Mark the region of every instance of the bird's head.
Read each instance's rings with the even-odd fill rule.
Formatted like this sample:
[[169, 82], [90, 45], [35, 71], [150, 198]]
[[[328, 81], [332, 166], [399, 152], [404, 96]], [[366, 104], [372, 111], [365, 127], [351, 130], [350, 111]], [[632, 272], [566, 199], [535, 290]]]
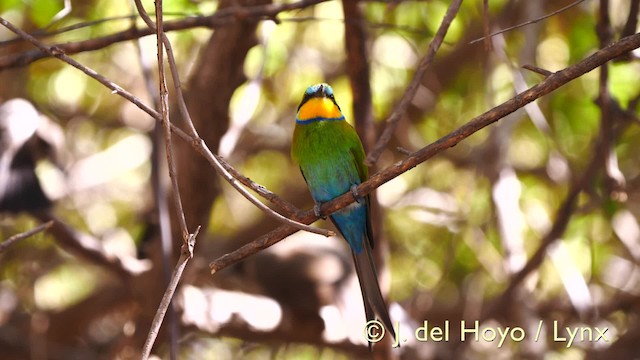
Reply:
[[327, 83], [320, 83], [308, 87], [298, 108], [297, 119], [298, 122], [308, 122], [324, 120], [343, 120], [344, 118], [338, 105], [334, 97], [333, 90]]

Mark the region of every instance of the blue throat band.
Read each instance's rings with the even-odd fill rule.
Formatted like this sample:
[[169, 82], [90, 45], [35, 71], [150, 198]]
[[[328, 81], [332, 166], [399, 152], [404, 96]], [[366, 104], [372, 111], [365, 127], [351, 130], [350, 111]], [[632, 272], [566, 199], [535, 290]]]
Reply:
[[316, 117], [304, 120], [301, 120], [296, 117], [296, 123], [301, 124], [308, 124], [313, 122], [322, 121], [336, 121], [345, 120], [344, 116], [340, 116], [342, 117], [332, 118]]

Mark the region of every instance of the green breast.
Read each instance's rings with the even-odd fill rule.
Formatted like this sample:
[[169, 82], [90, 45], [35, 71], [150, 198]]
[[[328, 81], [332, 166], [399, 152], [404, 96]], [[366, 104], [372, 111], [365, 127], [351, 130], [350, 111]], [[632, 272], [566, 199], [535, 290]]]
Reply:
[[312, 194], [316, 201], [328, 201], [345, 192], [354, 184], [358, 184], [367, 178], [367, 169], [364, 165], [364, 152], [359, 138], [353, 128], [345, 120], [326, 120], [302, 124], [296, 124], [292, 143], [291, 154], [293, 160], [299, 165]]

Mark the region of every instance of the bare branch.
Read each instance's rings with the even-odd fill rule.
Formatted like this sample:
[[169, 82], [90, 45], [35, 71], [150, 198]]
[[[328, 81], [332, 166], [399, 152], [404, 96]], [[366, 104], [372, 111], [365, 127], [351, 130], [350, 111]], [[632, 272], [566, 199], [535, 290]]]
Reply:
[[40, 232], [42, 232], [48, 229], [53, 225], [54, 221], [52, 220], [49, 221], [29, 230], [12, 236], [6, 240], [0, 243], [0, 253], [4, 252], [7, 249], [12, 245], [17, 242], [30, 237]]
[[[611, 101], [608, 90], [608, 70], [607, 63], [599, 64], [600, 76], [598, 105], [602, 108], [601, 115], [600, 130], [596, 139], [593, 152], [587, 167], [581, 176], [571, 187], [565, 199], [558, 210], [552, 227], [542, 240], [538, 248], [525, 265], [510, 281], [506, 290], [494, 301], [492, 305], [484, 315], [485, 319], [493, 316], [508, 303], [512, 301], [515, 292], [528, 275], [540, 266], [544, 260], [549, 248], [564, 232], [574, 211], [578, 197], [588, 184], [597, 174], [599, 170], [604, 168], [604, 174], [607, 175], [609, 170], [606, 161], [612, 151], [613, 131], [613, 118], [610, 111]], [[611, 45], [607, 46], [612, 34], [609, 21], [608, 0], [601, 0], [598, 25], [598, 33], [602, 52], [606, 49], [611, 49]]]
[[148, 359], [150, 353], [163, 321], [165, 315], [172, 299], [183, 272], [188, 262], [193, 256], [193, 252], [195, 245], [196, 238], [200, 230], [199, 226], [193, 234], [189, 235], [188, 240], [181, 246], [181, 255], [175, 268], [168, 286], [164, 294], [153, 321], [146, 341], [143, 348], [142, 360]]
[[402, 98], [386, 121], [386, 126], [372, 151], [368, 155], [365, 162], [369, 167], [377, 162], [385, 147], [390, 140], [397, 127], [399, 121], [405, 113], [407, 108], [414, 96], [428, 68], [431, 64], [438, 50], [442, 43], [450, 25], [459, 10], [462, 0], [454, 0], [451, 3], [441, 23], [439, 28], [431, 42], [426, 55], [422, 60], [417, 69], [411, 82], [407, 88]]
[[[162, 123], [165, 130], [164, 135], [168, 168], [173, 191], [172, 192], [178, 220], [182, 234], [183, 242], [186, 242], [189, 236], [189, 230], [188, 230], [181, 200], [176, 172], [176, 167], [173, 158], [173, 149], [171, 141], [171, 130], [169, 116], [168, 92], [166, 87], [166, 83], [164, 67], [164, 44], [171, 44], [163, 32], [162, 19], [162, 1], [156, 1], [156, 22], [162, 26], [156, 26], [149, 17], [141, 3], [140, 0], [136, 0], [135, 3], [138, 11], [148, 27], [156, 31], [157, 43], [157, 57], [159, 80], [160, 105], [162, 118]], [[192, 133], [194, 135], [195, 129]]]
[[129, 259], [125, 262], [115, 256], [109, 255], [103, 247], [101, 242], [93, 237], [74, 230], [55, 217], [48, 211], [42, 211], [33, 214], [33, 216], [43, 222], [53, 222], [48, 231], [54, 238], [57, 244], [66, 251], [91, 262], [108, 270], [114, 274], [119, 278], [125, 280], [130, 278], [134, 275], [146, 270], [146, 265], [144, 261], [133, 259]]
[[[275, 19], [279, 13], [304, 8], [328, 0], [303, 0], [291, 3], [263, 5], [247, 7], [232, 7], [217, 11], [215, 14], [207, 16], [194, 16], [175, 21], [165, 22], [164, 27], [164, 32], [189, 29], [198, 27], [213, 28], [224, 26], [237, 21], [256, 21], [260, 19], [269, 18]], [[53, 46], [68, 54], [73, 54], [86, 51], [98, 50], [117, 43], [131, 40], [154, 34], [155, 30], [148, 28], [134, 28], [98, 38], [75, 42], [57, 44]], [[35, 61], [55, 55], [43, 50], [39, 50], [24, 52], [16, 55], [0, 57], [0, 70], [8, 68], [25, 66]], [[26, 39], [22, 34], [20, 36]]]
[[[523, 23], [512, 26], [495, 32], [488, 35], [490, 37], [492, 37], [512, 30], [532, 24], [536, 23], [556, 15], [569, 9], [583, 2], [585, 0], [578, 0], [566, 6], [551, 13], [545, 15], [538, 18], [527, 21]], [[469, 42], [469, 44], [473, 44], [482, 41], [486, 39], [487, 35], [481, 38], [475, 39]]]
[[295, 219], [301, 217], [302, 211], [294, 205], [269, 190], [263, 186], [252, 181], [251, 179], [244, 176], [234, 168], [222, 157], [218, 155], [214, 155], [215, 157], [222, 166], [230, 175], [241, 183], [280, 208], [290, 217]]
[[536, 66], [528, 64], [524, 65], [521, 67], [523, 68], [533, 72], [537, 73], [546, 77], [547, 77], [553, 74], [553, 72]]
[[[149, 28], [156, 30], [157, 57], [159, 89], [159, 101], [162, 117], [162, 125], [164, 129], [164, 138], [169, 177], [172, 185], [172, 196], [174, 200], [174, 205], [176, 209], [176, 213], [182, 234], [183, 243], [187, 242], [189, 238], [189, 231], [187, 226], [179, 189], [173, 150], [169, 114], [168, 92], [166, 86], [166, 82], [164, 66], [164, 52], [163, 45], [166, 45], [168, 50], [171, 46], [170, 42], [163, 31], [163, 11], [162, 0], [155, 1], [156, 20], [156, 24], [150, 19], [144, 8], [139, 0], [135, 0], [136, 7], [140, 15]], [[167, 307], [171, 301], [171, 297], [169, 297], [165, 311], [169, 311], [169, 329], [170, 358], [173, 360], [177, 358], [178, 336], [177, 318], [174, 309]], [[171, 258], [172, 242], [162, 242], [163, 254], [163, 259], [165, 266], [165, 275], [168, 269], [168, 263], [167, 259]], [[170, 234], [169, 226], [160, 229], [166, 233], [161, 235], [164, 239], [172, 240]], [[170, 61], [174, 61], [171, 52], [168, 57]], [[159, 141], [159, 136], [154, 140]], [[174, 78], [178, 76], [176, 71]], [[192, 135], [196, 134], [194, 129]]]

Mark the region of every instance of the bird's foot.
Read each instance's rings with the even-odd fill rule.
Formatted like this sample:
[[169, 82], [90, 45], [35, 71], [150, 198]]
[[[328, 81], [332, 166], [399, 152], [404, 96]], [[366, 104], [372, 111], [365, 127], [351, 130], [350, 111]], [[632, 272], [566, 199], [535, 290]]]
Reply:
[[351, 193], [357, 203], [362, 203], [364, 199], [359, 193], [357, 189], [357, 186], [359, 185], [353, 184], [350, 188]]
[[316, 202], [313, 208], [314, 215], [319, 218], [326, 220], [326, 216], [323, 216], [321, 213], [320, 206], [321, 208], [322, 203], [318, 203]]

